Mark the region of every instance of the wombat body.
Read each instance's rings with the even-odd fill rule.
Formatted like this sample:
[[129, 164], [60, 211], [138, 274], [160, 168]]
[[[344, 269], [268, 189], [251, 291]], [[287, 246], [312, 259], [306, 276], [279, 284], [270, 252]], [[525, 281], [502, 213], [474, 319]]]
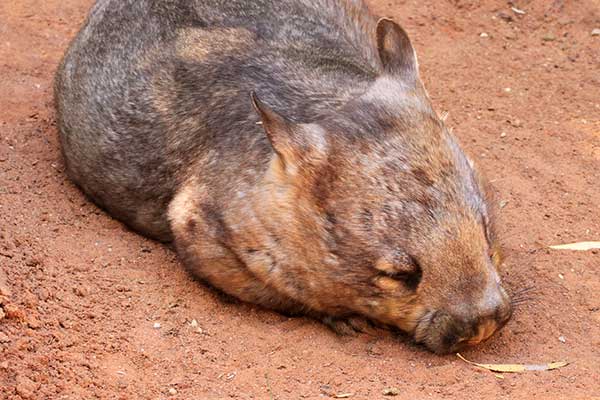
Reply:
[[435, 351], [444, 352], [486, 339], [510, 317], [510, 304], [496, 272], [497, 246], [480, 178], [433, 110], [419, 77], [415, 53], [405, 32], [391, 20], [376, 20], [359, 0], [99, 0], [70, 47], [58, 71], [55, 90], [62, 149], [69, 176], [101, 207], [139, 232], [162, 241], [173, 241], [186, 267], [196, 275], [233, 296], [277, 310], [320, 317], [335, 325], [358, 316], [400, 327]]

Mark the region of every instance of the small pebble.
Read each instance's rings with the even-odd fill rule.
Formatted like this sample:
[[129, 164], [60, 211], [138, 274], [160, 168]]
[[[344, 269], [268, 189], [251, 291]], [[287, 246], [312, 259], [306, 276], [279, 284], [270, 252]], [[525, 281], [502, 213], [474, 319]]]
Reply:
[[600, 28], [596, 28], [592, 30], [591, 35], [592, 36], [600, 36]]
[[523, 125], [521, 120], [518, 119], [514, 119], [516, 120], [511, 121], [511, 125], [514, 127], [519, 128], [523, 126], [521, 125]]
[[190, 325], [192, 328], [196, 328], [198, 325], [197, 321], [194, 319], [192, 319], [190, 323]]
[[489, 34], [485, 32], [482, 32], [480, 35], [480, 37], [485, 38], [489, 37]]
[[18, 375], [16, 379], [16, 384], [15, 388], [18, 395], [25, 399], [29, 399], [34, 398], [35, 393], [37, 392], [38, 386], [30, 379], [22, 375]]
[[509, 201], [507, 200], [501, 200], [499, 203], [499, 207], [502, 208], [506, 207], [506, 205], [507, 205]]
[[1, 283], [0, 284], [0, 296], [4, 296], [8, 297], [12, 295], [11, 291], [8, 286]]
[[566, 338], [563, 336], [559, 336], [558, 340], [562, 343], [566, 343]]
[[400, 394], [400, 392], [398, 388], [387, 388], [383, 390], [382, 394], [385, 396], [396, 396]]
[[564, 280], [564, 275], [561, 273], [559, 273], [558, 276], [561, 280]]
[[501, 138], [504, 138], [508, 135], [507, 134], [506, 132], [502, 132], [500, 135]]
[[174, 388], [169, 388], [168, 391], [170, 395], [176, 395], [178, 393], [176, 389]]
[[27, 323], [28, 327], [35, 330], [41, 328], [42, 324], [41, 323], [37, 318], [33, 317], [31, 317]]
[[556, 36], [555, 35], [551, 33], [546, 33], [542, 38], [543, 41], [552, 41], [556, 40]]
[[512, 89], [507, 87], [508, 88], [506, 88], [503, 90], [507, 93], [509, 93], [513, 90]]
[[161, 328], [161, 324], [157, 322], [156, 321], [153, 325], [154, 330], [155, 329], [159, 329]]

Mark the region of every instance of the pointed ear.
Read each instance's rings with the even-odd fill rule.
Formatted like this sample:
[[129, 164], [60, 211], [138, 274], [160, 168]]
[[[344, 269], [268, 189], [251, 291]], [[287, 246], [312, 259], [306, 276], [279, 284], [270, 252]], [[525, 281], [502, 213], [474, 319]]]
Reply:
[[400, 76], [406, 83], [415, 83], [419, 80], [418, 63], [415, 51], [405, 30], [390, 19], [382, 18], [377, 22], [376, 32], [377, 46], [381, 61], [383, 66], [388, 73]]
[[261, 123], [274, 150], [285, 167], [291, 172], [295, 166], [302, 162], [314, 163], [318, 163], [326, 153], [327, 149], [327, 144], [324, 131], [321, 126], [314, 124], [297, 124], [289, 121], [277, 113], [260, 100], [256, 94], [252, 91], [251, 96], [253, 104], [261, 120]]
[[251, 92], [251, 97], [253, 105], [259, 116], [264, 130], [274, 150], [284, 162], [289, 162], [296, 158], [294, 147], [292, 142], [293, 138], [293, 124], [278, 114], [259, 99], [255, 92]]

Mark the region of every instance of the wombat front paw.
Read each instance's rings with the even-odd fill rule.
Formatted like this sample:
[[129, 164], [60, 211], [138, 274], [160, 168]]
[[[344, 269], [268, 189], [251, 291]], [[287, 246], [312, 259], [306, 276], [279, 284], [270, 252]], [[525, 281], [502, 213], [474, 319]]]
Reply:
[[336, 334], [344, 336], [348, 335], [353, 336], [357, 335], [359, 333], [371, 333], [373, 330], [371, 323], [365, 318], [356, 316], [339, 318], [337, 317], [327, 316], [322, 319], [323, 323], [333, 330]]

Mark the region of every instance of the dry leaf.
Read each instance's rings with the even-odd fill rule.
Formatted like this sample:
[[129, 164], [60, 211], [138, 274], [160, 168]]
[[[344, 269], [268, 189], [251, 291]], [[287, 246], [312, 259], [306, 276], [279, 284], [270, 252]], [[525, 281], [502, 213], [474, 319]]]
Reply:
[[591, 242], [580, 242], [568, 244], [558, 245], [548, 246], [552, 249], [559, 250], [569, 250], [584, 251], [596, 249], [600, 249], [600, 241], [593, 241]]
[[520, 373], [528, 371], [546, 371], [560, 368], [568, 365], [568, 362], [564, 361], [548, 363], [549, 364], [482, 364], [473, 362], [466, 359], [461, 355], [457, 352], [457, 356], [462, 360], [468, 363], [494, 372], [509, 373]]

